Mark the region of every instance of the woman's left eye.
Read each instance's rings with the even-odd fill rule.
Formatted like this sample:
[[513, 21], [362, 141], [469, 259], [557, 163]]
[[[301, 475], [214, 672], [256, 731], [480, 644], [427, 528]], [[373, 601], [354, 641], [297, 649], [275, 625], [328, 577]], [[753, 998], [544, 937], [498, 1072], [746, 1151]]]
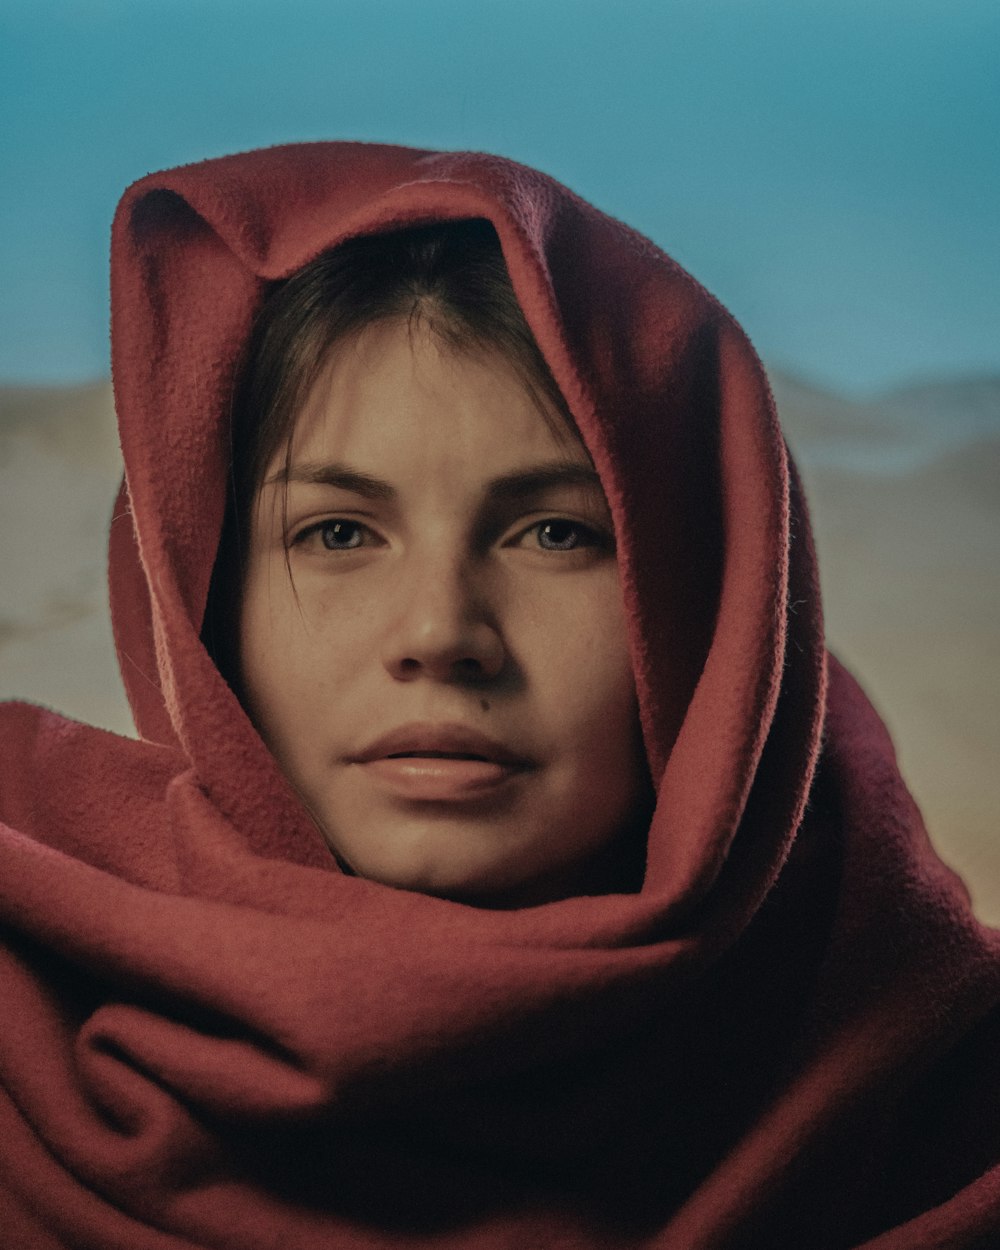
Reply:
[[328, 550], [344, 550], [353, 549], [362, 545], [364, 534], [363, 528], [355, 522], [339, 520], [332, 520], [323, 523], [319, 528], [319, 534], [323, 544]]
[[552, 518], [537, 523], [527, 531], [527, 535], [534, 535], [538, 545], [542, 550], [567, 552], [586, 547], [592, 547], [600, 544], [601, 536], [594, 530], [578, 522], [566, 519]]

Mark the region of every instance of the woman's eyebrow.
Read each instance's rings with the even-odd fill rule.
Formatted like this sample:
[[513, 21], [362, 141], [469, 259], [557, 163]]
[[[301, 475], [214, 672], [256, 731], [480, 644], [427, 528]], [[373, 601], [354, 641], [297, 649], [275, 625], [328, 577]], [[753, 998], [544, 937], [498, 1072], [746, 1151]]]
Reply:
[[581, 486], [595, 490], [603, 496], [602, 486], [597, 472], [588, 464], [559, 462], [527, 466], [496, 478], [487, 484], [486, 494], [489, 498], [502, 501], [518, 500], [540, 494], [550, 489], [568, 486]]
[[305, 462], [281, 468], [266, 480], [265, 485], [280, 483], [297, 483], [337, 487], [360, 495], [366, 498], [387, 501], [395, 500], [397, 493], [395, 488], [385, 481], [352, 468], [345, 464], [333, 462]]
[[[603, 494], [599, 476], [589, 464], [558, 462], [529, 465], [487, 481], [484, 493], [488, 499], [501, 502], [516, 501], [541, 494], [550, 489], [569, 486], [581, 486]], [[366, 498], [387, 501], [396, 500], [398, 492], [390, 483], [342, 463], [317, 461], [284, 466], [268, 478], [265, 484], [290, 483], [331, 486], [353, 492]]]

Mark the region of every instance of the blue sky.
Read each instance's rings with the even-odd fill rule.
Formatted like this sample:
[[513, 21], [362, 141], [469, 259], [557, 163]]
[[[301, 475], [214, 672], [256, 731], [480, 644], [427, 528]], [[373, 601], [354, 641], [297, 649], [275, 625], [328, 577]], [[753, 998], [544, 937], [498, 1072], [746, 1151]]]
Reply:
[[1000, 370], [1000, 5], [989, 0], [351, 0], [0, 0], [0, 145], [4, 190], [0, 203], [0, 380], [79, 381], [107, 373], [107, 253], [109, 220], [123, 186], [150, 170], [234, 150], [297, 139], [352, 138], [497, 151], [545, 169], [606, 210], [642, 229], [706, 283], [744, 323], [764, 357], [813, 381], [856, 394], [928, 376]]

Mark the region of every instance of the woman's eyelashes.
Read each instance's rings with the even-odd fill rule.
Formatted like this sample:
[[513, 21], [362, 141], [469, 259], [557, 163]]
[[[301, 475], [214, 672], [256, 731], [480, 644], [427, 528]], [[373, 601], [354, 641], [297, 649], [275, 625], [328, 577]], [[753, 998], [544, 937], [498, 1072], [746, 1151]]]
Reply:
[[610, 534], [595, 527], [570, 518], [554, 516], [537, 521], [521, 532], [514, 545], [530, 545], [547, 552], [564, 553], [588, 549], [613, 550], [614, 545]]
[[[587, 551], [592, 554], [614, 552], [614, 539], [606, 529], [564, 516], [551, 516], [536, 520], [526, 526], [520, 525], [498, 543], [497, 547], [520, 548], [555, 554]], [[353, 552], [361, 549], [387, 545], [387, 540], [365, 523], [345, 517], [328, 517], [303, 527], [292, 535], [289, 546], [316, 554]]]
[[356, 550], [363, 547], [382, 545], [383, 540], [368, 526], [360, 522], [346, 518], [330, 517], [306, 526], [292, 536], [291, 546], [333, 552], [344, 552]]

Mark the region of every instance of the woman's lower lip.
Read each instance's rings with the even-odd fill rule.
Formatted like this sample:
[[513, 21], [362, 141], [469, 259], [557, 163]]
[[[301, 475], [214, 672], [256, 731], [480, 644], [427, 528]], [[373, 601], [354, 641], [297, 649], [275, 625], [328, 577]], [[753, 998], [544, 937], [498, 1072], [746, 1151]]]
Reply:
[[428, 801], [459, 801], [472, 798], [502, 786], [526, 771], [522, 766], [477, 759], [446, 757], [399, 756], [378, 758], [359, 765], [382, 786], [401, 798]]

